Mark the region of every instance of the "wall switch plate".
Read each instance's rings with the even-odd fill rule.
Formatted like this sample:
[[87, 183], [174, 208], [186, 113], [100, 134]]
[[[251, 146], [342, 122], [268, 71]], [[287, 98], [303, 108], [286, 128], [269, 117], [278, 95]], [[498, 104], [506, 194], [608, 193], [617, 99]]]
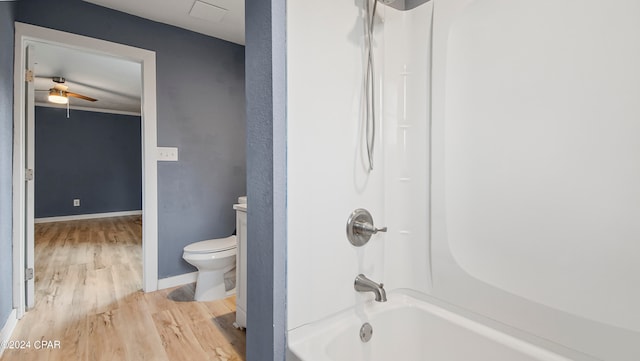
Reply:
[[73, 206], [75, 207], [79, 207], [80, 205], [80, 199], [73, 199]]
[[160, 161], [178, 161], [178, 148], [176, 147], [157, 147], [157, 160]]

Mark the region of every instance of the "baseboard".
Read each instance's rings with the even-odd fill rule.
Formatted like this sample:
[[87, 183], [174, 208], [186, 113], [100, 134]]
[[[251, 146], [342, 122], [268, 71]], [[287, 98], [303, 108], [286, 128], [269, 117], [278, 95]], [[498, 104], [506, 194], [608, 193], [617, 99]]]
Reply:
[[142, 215], [143, 210], [136, 210], [134, 211], [111, 212], [105, 213], [101, 213], [85, 214], [65, 216], [47, 217], [34, 219], [34, 223], [41, 223], [58, 222], [90, 219], [101, 218], [116, 217], [138, 215]]
[[[11, 337], [17, 323], [17, 314], [16, 309], [13, 309], [10, 314], [5, 324], [0, 332], [0, 345], [6, 345], [7, 341], [9, 341]], [[0, 358], [2, 355], [5, 347], [0, 347]]]
[[161, 279], [158, 280], [158, 290], [165, 289], [180, 286], [196, 282], [198, 271], [184, 274], [170, 277]]

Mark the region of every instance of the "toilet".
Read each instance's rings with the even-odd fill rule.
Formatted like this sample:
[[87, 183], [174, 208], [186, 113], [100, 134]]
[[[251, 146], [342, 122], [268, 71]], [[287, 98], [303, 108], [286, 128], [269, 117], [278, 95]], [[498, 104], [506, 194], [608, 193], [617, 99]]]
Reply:
[[235, 289], [227, 292], [225, 288], [224, 274], [234, 268], [236, 264], [236, 259], [237, 239], [236, 234], [228, 237], [195, 242], [184, 247], [183, 259], [198, 269], [194, 300], [199, 301], [211, 301], [224, 298], [234, 293]]

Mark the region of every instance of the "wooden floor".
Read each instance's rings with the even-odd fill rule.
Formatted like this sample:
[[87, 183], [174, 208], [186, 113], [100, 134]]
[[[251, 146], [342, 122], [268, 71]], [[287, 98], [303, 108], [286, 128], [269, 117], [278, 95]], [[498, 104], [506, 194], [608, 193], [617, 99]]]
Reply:
[[[141, 220], [139, 216], [65, 222], [36, 224], [36, 306], [19, 321], [10, 340], [24, 342], [25, 349], [6, 349], [0, 361], [27, 360], [67, 361], [76, 360], [136, 360], [213, 360], [218, 361], [245, 360], [245, 333], [232, 327], [235, 317], [235, 297], [213, 302], [192, 302], [194, 284], [145, 294], [141, 290]], [[44, 350], [42, 346], [55, 348]]]

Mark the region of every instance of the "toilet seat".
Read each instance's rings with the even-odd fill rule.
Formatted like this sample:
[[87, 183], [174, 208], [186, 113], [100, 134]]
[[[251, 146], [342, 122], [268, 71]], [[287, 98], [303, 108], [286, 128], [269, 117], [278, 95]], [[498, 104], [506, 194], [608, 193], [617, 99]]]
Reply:
[[196, 254], [201, 254], [219, 252], [236, 248], [237, 244], [236, 235], [233, 235], [225, 238], [223, 238], [206, 240], [193, 243], [186, 246], [183, 249], [185, 253]]

